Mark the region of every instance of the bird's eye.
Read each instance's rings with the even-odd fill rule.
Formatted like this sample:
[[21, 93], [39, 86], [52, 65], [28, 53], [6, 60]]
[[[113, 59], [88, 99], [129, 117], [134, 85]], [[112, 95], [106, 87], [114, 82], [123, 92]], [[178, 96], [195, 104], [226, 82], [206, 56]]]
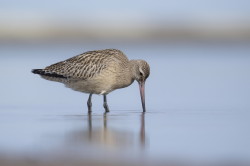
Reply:
[[143, 76], [143, 74], [144, 73], [140, 72], [140, 76]]

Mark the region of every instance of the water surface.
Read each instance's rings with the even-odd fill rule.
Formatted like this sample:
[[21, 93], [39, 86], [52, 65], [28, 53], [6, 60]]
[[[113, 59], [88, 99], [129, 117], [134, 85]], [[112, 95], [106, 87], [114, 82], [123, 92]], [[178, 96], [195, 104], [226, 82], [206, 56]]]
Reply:
[[[248, 164], [250, 156], [250, 134], [249, 130], [250, 122], [250, 85], [250, 48], [248, 43], [233, 44], [229, 43], [204, 43], [161, 43], [132, 45], [108, 44], [91, 45], [86, 43], [73, 45], [1, 45], [0, 52], [1, 56], [0, 67], [1, 79], [0, 94], [0, 164], [19, 165], [25, 163], [32, 166], [32, 162], [39, 164], [52, 165], [52, 163], [60, 165], [72, 163], [82, 165], [97, 164], [115, 165], [119, 163], [153, 165], [157, 164], [168, 165], [202, 165], [206, 164], [223, 165], [233, 164], [238, 165]], [[142, 114], [138, 87], [137, 82], [127, 88], [115, 91], [108, 95], [108, 101], [111, 112], [105, 115], [102, 105], [102, 96], [93, 95], [93, 114], [87, 114], [87, 95], [67, 89], [61, 84], [44, 80], [30, 72], [32, 68], [41, 68], [85, 51], [105, 48], [117, 48], [123, 50], [130, 59], [144, 59], [148, 61], [151, 67], [151, 74], [146, 83], [146, 98], [147, 112]]]

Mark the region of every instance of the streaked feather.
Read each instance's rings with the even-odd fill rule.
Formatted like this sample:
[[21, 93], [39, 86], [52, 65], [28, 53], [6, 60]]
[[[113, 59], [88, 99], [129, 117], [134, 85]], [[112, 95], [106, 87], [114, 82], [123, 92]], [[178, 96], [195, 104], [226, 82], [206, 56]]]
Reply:
[[64, 61], [59, 62], [49, 66], [44, 69], [45, 74], [46, 73], [55, 73], [66, 78], [75, 78], [88, 79], [92, 78], [100, 73], [110, 65], [110, 61], [119, 61], [123, 62], [124, 60], [128, 63], [128, 60], [126, 56], [119, 50], [113, 49], [104, 49], [106, 50], [89, 51], [79, 55], [75, 56]]

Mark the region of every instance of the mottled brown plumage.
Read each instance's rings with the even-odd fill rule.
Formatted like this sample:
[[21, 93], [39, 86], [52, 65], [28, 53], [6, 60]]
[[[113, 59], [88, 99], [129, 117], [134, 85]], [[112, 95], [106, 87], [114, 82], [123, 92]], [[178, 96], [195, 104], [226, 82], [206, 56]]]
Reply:
[[[106, 100], [106, 95], [112, 91], [116, 89], [123, 88], [128, 86], [133, 83], [134, 80], [137, 80], [142, 88], [143, 92], [142, 101], [144, 104], [144, 83], [150, 73], [150, 68], [146, 61], [142, 60], [131, 60], [129, 61], [125, 54], [119, 50], [115, 49], [104, 49], [106, 50], [89, 51], [49, 66], [44, 69], [34, 69], [32, 72], [36, 74], [40, 74], [44, 78], [48, 80], [55, 81], [63, 83], [68, 87], [74, 90], [79, 91], [90, 94], [88, 102], [89, 111], [91, 111], [91, 98], [92, 94], [100, 94], [104, 95], [104, 101]], [[108, 110], [107, 102], [103, 103], [107, 112]], [[145, 111], [145, 103], [143, 107]]]

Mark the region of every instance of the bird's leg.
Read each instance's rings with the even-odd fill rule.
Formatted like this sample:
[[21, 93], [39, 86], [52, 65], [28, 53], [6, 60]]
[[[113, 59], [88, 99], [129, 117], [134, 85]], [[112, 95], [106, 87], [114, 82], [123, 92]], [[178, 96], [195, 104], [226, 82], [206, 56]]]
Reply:
[[107, 102], [107, 98], [105, 94], [104, 95], [104, 100], [103, 107], [105, 108], [105, 112], [109, 112], [109, 108]]
[[89, 114], [92, 110], [92, 104], [91, 100], [92, 94], [90, 94], [87, 102], [88, 110]]

